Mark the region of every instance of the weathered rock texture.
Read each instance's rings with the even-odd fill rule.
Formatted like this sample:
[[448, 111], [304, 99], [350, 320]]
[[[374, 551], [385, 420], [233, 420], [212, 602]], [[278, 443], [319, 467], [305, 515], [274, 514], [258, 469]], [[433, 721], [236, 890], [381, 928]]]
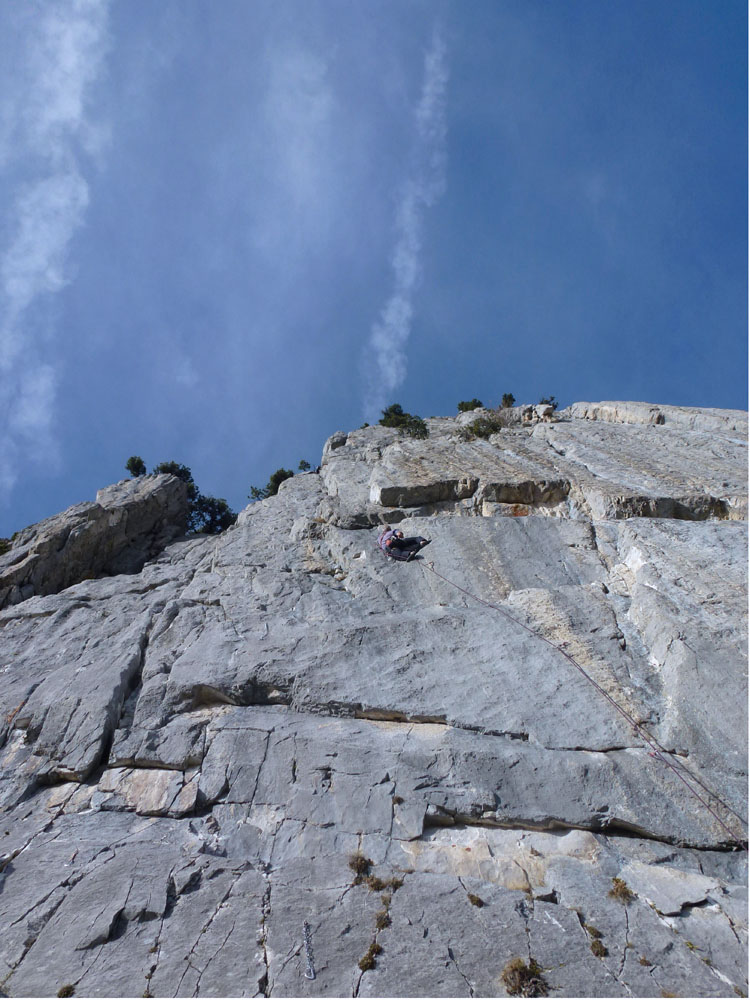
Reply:
[[53, 594], [92, 576], [139, 572], [147, 561], [163, 550], [168, 543], [186, 532], [188, 512], [187, 485], [173, 475], [145, 476], [120, 482], [99, 491], [95, 502], [81, 503], [60, 514], [28, 527], [14, 536], [10, 550], [0, 557], [0, 608], [18, 603], [33, 596]]
[[[745, 822], [746, 415], [622, 403], [583, 404], [528, 425], [515, 422], [486, 440], [471, 438], [466, 418], [429, 420], [430, 438], [419, 442], [379, 426], [330, 437], [320, 470], [284, 482], [277, 496], [248, 508], [224, 535], [177, 540], [136, 573], [80, 582], [53, 596], [35, 596], [0, 613], [2, 723], [3, 883], [0, 897], [2, 988], [10, 996], [53, 996], [66, 986], [81, 996], [505, 996], [509, 990], [508, 962], [539, 963], [534, 988], [558, 996], [735, 996], [747, 992]], [[391, 564], [375, 547], [376, 524], [397, 523], [434, 541], [418, 561]], [[665, 749], [654, 755], [605, 693]], [[305, 921], [316, 978], [306, 979]], [[554, 645], [576, 658], [586, 677]]]

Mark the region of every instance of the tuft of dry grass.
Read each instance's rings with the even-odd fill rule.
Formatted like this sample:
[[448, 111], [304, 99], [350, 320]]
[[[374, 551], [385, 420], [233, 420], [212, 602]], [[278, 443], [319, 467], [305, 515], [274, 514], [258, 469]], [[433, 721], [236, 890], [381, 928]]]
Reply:
[[348, 862], [349, 868], [357, 874], [362, 875], [366, 874], [369, 870], [373, 862], [368, 858], [364, 856], [360, 851], [351, 855]]
[[533, 997], [547, 997], [549, 987], [542, 974], [542, 969], [532, 957], [527, 965], [519, 958], [514, 958], [507, 963], [501, 975], [502, 981], [510, 996]]
[[375, 956], [382, 952], [382, 946], [373, 940], [364, 956], [360, 959], [358, 964], [360, 969], [364, 972], [369, 970], [375, 967]]
[[349, 857], [348, 866], [355, 874], [354, 884], [358, 884], [365, 880], [373, 863], [370, 859], [364, 856], [361, 852], [357, 852]]
[[371, 891], [381, 891], [387, 888], [389, 883], [373, 875], [368, 875], [364, 880], [365, 883]]
[[467, 893], [467, 897], [471, 904], [475, 906], [480, 908], [485, 905], [484, 901], [478, 896], [472, 893]]
[[601, 958], [605, 957], [609, 952], [599, 939], [593, 939], [590, 944], [590, 948], [592, 952], [596, 957]]
[[621, 879], [617, 877], [612, 879], [612, 889], [608, 891], [608, 896], [616, 900], [624, 905], [628, 905], [635, 897], [634, 893], [630, 890], [626, 883]]

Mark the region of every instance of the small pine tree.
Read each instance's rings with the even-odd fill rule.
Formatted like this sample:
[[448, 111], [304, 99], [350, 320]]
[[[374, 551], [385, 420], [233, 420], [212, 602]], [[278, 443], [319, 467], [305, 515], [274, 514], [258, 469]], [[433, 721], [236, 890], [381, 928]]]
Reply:
[[541, 404], [552, 405], [553, 411], [557, 409], [558, 404], [556, 398], [553, 396], [548, 396], [540, 399], [539, 403]]
[[146, 475], [146, 467], [145, 463], [141, 457], [134, 455], [127, 460], [125, 467], [132, 477], [138, 477]]
[[401, 426], [408, 415], [405, 414], [400, 404], [392, 404], [382, 411], [382, 416], [379, 423], [384, 426], [389, 426], [396, 427]]
[[188, 522], [188, 531], [210, 534], [218, 534], [236, 521], [237, 515], [222, 498], [217, 498], [201, 494], [194, 481], [190, 467], [171, 461], [161, 463], [152, 470], [156, 474], [172, 474], [187, 484], [189, 505]]
[[249, 496], [254, 501], [266, 499], [277, 494], [281, 483], [294, 476], [293, 471], [282, 468], [278, 468], [270, 477], [266, 487], [260, 488], [251, 485]]
[[510, 408], [514, 406], [515, 402], [515, 398], [512, 393], [504, 393], [502, 397], [502, 408]]
[[310, 463], [303, 459], [299, 462], [298, 469], [299, 471], [304, 472], [309, 471], [311, 467]]
[[483, 403], [479, 399], [475, 398], [469, 401], [462, 401], [457, 404], [458, 412], [464, 412], [472, 411], [475, 409], [483, 407]]
[[416, 438], [428, 438], [429, 432], [426, 423], [421, 417], [404, 412], [400, 404], [393, 404], [382, 411], [382, 416], [379, 422], [381, 426], [394, 427], [402, 430], [407, 434]]
[[192, 507], [189, 526], [190, 530], [210, 534], [217, 534], [234, 524], [238, 515], [231, 509], [223, 498], [204, 496], [199, 493]]

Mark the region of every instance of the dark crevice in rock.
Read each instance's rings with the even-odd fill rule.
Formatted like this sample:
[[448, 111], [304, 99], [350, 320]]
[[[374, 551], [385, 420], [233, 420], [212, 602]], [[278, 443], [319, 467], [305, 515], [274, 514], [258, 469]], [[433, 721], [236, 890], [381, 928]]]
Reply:
[[476, 726], [466, 723], [457, 724], [453, 723], [454, 728], [476, 733], [481, 736], [488, 736], [509, 739], [513, 741], [529, 742], [529, 734], [525, 732], [505, 731]]
[[382, 721], [397, 722], [407, 724], [426, 724], [448, 726], [445, 715], [409, 715], [403, 712], [395, 710], [372, 708], [354, 707], [352, 713], [354, 718], [372, 721]]
[[345, 717], [374, 722], [391, 722], [408, 726], [417, 725], [439, 725], [449, 729], [475, 733], [479, 735], [525, 742], [529, 742], [529, 734], [522, 732], [497, 730], [454, 721], [448, 722], [446, 714], [410, 714], [406, 712], [394, 709], [371, 707], [365, 707], [361, 704], [329, 702], [318, 707], [310, 705], [301, 706], [293, 705], [298, 711], [306, 711], [312, 714], [329, 715], [333, 717]]
[[561, 898], [556, 890], [553, 889], [548, 892], [539, 894], [535, 898], [536, 900], [550, 903], [558, 906]]
[[235, 707], [274, 706], [291, 707], [291, 682], [284, 684], [266, 683], [253, 679], [242, 687], [223, 690], [211, 685], [197, 685], [193, 687], [190, 709], [210, 708], [215, 706], [230, 705]]
[[621, 519], [637, 517], [682, 520], [729, 520], [731, 507], [728, 501], [708, 495], [701, 495], [682, 497], [651, 497], [647, 496], [611, 497], [614, 519]]
[[[134, 711], [137, 700], [142, 684], [143, 671], [152, 632], [163, 607], [154, 610], [139, 641], [139, 655], [138, 660], [126, 681], [126, 688], [119, 697], [119, 705], [113, 703], [111, 711], [112, 721], [108, 721], [105, 727], [100, 751], [92, 768], [80, 778], [85, 779], [102, 764], [109, 760], [116, 732], [119, 728], [123, 728], [123, 724], [129, 711]], [[117, 691], [114, 698], [117, 699]]]
[[621, 753], [627, 750], [642, 749], [642, 745], [638, 742], [634, 740], [633, 742], [625, 743], [616, 743], [609, 746], [593, 748], [585, 745], [567, 745], [543, 746], [542, 749], [549, 752], [564, 752], [562, 753], [577, 752], [595, 754]]
[[649, 841], [710, 852], [732, 852], [738, 850], [737, 844], [723, 841], [708, 845], [691, 843], [678, 836], [671, 837], [659, 836], [643, 828], [620, 821], [605, 823], [593, 821], [587, 824], [571, 824], [558, 817], [553, 817], [532, 821], [520, 816], [499, 818], [496, 814], [489, 815], [478, 806], [475, 815], [446, 807], [432, 804], [427, 806], [423, 819], [422, 836], [430, 829], [445, 827], [480, 827], [492, 829], [515, 829], [539, 832], [581, 830], [605, 836]]

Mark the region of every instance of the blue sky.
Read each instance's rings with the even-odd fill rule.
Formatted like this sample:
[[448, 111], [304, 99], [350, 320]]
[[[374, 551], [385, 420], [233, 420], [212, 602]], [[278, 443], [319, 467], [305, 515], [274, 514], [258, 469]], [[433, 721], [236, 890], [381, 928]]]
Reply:
[[238, 510], [277, 467], [317, 461], [328, 434], [376, 420], [382, 407], [396, 401], [422, 416], [455, 412], [456, 402], [476, 396], [492, 405], [507, 391], [524, 403], [552, 393], [561, 401], [619, 399], [734, 408], [747, 407], [747, 12], [745, 3], [680, 0], [258, 0], [8, 0], [0, 15], [0, 537], [84, 499], [124, 475], [127, 456], [187, 463], [202, 491], [225, 498]]

